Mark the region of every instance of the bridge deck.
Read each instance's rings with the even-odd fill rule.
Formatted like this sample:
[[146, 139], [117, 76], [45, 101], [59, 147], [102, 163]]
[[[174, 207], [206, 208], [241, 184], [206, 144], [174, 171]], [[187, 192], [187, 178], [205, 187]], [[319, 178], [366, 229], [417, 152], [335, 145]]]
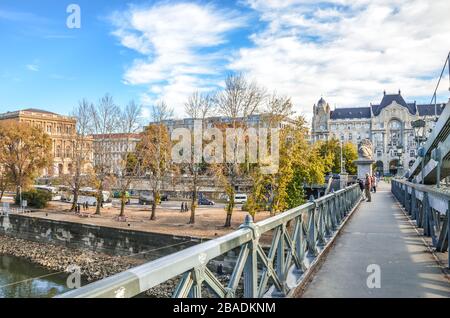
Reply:
[[[363, 202], [355, 213], [336, 242], [320, 269], [316, 274], [302, 297], [450, 297], [450, 283], [433, 257], [427, 250], [422, 239], [408, 221], [390, 191], [390, 185], [380, 182], [377, 193], [372, 195], [372, 203]], [[368, 289], [366, 281], [369, 274], [366, 270], [369, 264], [379, 264], [381, 271], [381, 289]]]

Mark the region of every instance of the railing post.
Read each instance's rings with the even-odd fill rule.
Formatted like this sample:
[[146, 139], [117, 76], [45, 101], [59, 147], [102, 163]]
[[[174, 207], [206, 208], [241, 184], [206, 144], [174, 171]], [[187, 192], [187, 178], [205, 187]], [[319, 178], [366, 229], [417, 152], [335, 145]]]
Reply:
[[416, 220], [417, 203], [415, 189], [413, 186], [411, 196], [411, 218], [412, 220]]
[[316, 227], [315, 216], [317, 207], [317, 203], [315, 202], [313, 198], [309, 197], [311, 202], [311, 199], [314, 204], [313, 208], [308, 211], [308, 251], [311, 255], [316, 256], [318, 252], [316, 246]]
[[281, 282], [282, 286], [282, 290], [279, 291], [283, 295], [287, 294], [286, 293], [286, 275], [285, 270], [286, 266], [285, 257], [286, 256], [285, 249], [286, 243], [285, 245], [285, 240], [284, 236], [286, 232], [286, 224], [282, 224], [280, 230], [281, 233], [277, 248], [276, 267], [277, 276], [278, 276]]
[[424, 234], [425, 236], [429, 236], [431, 235], [430, 230], [430, 212], [431, 214], [430, 207], [428, 197], [428, 193], [426, 192], [424, 192], [423, 197], [423, 226]]
[[246, 260], [244, 268], [244, 298], [254, 298], [258, 297], [258, 291], [257, 276], [258, 272], [257, 265], [257, 249], [259, 237], [257, 230], [250, 215], [246, 215], [245, 221], [240, 228], [250, 228], [253, 232], [253, 236], [252, 241], [248, 243], [249, 245], [249, 253]]

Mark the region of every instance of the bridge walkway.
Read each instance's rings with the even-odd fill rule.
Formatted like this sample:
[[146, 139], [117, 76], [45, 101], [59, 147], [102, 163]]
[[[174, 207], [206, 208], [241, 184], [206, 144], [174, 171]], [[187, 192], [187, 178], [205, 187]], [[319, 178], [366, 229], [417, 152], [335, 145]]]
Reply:
[[[318, 271], [304, 293], [302, 297], [359, 297], [450, 297], [450, 281], [427, 248], [423, 241], [402, 211], [396, 200], [390, 191], [390, 185], [380, 181], [377, 194], [372, 194], [372, 202], [363, 202], [346, 225]], [[367, 269], [370, 264], [380, 265], [380, 288], [368, 288], [367, 279], [372, 272], [368, 274]]]

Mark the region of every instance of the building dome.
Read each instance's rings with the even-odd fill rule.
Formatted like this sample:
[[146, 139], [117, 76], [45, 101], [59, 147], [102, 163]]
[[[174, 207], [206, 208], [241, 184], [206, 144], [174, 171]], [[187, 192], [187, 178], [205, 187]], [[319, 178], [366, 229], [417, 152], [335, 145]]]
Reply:
[[321, 97], [317, 104], [319, 106], [325, 106], [327, 104], [325, 100], [324, 101], [323, 97]]

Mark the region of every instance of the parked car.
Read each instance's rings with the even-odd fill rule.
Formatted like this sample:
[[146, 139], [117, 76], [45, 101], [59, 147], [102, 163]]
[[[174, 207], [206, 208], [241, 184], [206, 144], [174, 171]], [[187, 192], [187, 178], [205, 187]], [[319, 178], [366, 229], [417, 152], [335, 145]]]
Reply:
[[[139, 194], [139, 204], [142, 205], [149, 205], [153, 203], [153, 194], [149, 191], [141, 191]], [[161, 201], [168, 201], [169, 199], [168, 195], [166, 194], [162, 194], [160, 198]]]
[[198, 205], [215, 205], [215, 202], [204, 197], [198, 199]]
[[141, 191], [139, 194], [139, 204], [142, 205], [148, 205], [152, 204], [154, 199], [153, 198], [153, 194], [149, 191]]
[[235, 194], [234, 198], [234, 202], [237, 204], [242, 204], [247, 202], [247, 195], [245, 194]]

